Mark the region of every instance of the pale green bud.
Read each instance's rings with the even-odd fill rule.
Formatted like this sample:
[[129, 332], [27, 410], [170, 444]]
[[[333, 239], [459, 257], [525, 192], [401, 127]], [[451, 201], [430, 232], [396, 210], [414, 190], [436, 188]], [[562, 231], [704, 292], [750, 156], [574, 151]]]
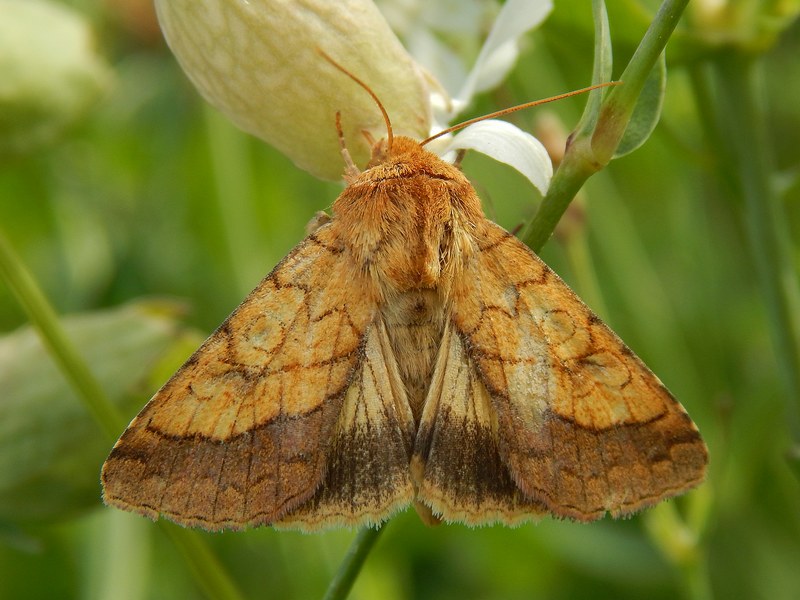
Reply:
[[205, 98], [241, 128], [278, 148], [300, 167], [322, 178], [339, 179], [344, 169], [335, 128], [335, 113], [340, 110], [347, 144], [357, 163], [368, 158], [368, 146], [361, 133], [363, 129], [378, 139], [386, 136], [386, 127], [375, 103], [364, 90], [321, 57], [320, 49], [367, 84], [386, 107], [396, 133], [420, 138], [427, 136], [431, 124], [426, 79], [371, 1], [359, 0], [155, 0], [159, 20], [170, 47], [190, 79]]
[[0, 5], [0, 155], [29, 152], [55, 139], [69, 126], [85, 114], [107, 88], [112, 77], [106, 62], [94, 52], [91, 32], [86, 22], [75, 12], [60, 4], [42, 0], [1, 0]]

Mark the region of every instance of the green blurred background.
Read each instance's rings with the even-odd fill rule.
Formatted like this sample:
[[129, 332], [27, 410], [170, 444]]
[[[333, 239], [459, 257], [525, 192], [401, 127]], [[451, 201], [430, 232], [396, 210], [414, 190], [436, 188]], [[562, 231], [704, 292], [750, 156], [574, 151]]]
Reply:
[[[772, 275], [796, 291], [800, 232], [800, 28], [794, 18], [797, 2], [737, 2], [716, 15], [693, 6], [668, 46], [668, 88], [662, 120], [647, 144], [591, 179], [541, 254], [655, 371], [690, 412], [707, 441], [711, 458], [708, 482], [695, 492], [628, 520], [583, 525], [548, 520], [514, 529], [495, 527], [473, 530], [456, 525], [427, 529], [411, 510], [390, 520], [351, 595], [360, 599], [689, 598], [800, 599], [800, 466], [789, 454], [800, 442], [798, 401], [770, 332], [792, 324], [771, 314], [753, 250], [752, 211], [744, 200], [739, 176], [752, 167], [766, 172], [778, 203], [778, 222], [768, 224], [787, 262]], [[133, 416], [165, 378], [301, 238], [313, 212], [329, 207], [342, 187], [312, 179], [271, 148], [238, 132], [199, 98], [163, 44], [148, 0], [75, 0], [68, 2], [93, 30], [100, 60], [82, 86], [88, 91], [78, 117], [55, 122], [46, 134], [0, 148], [0, 228], [60, 314], [88, 313], [64, 319], [71, 336], [128, 419]], [[171, 541], [151, 522], [100, 505], [99, 468], [112, 442], [97, 428], [29, 330], [24, 312], [4, 282], [0, 287], [0, 364], [0, 598], [202, 598], [197, 579]], [[243, 533], [202, 534], [246, 598], [320, 598], [354, 535], [350, 530], [314, 535], [260, 529]], [[587, 85], [592, 75], [592, 19], [589, 3], [563, 0], [541, 29], [528, 37], [512, 77], [470, 109], [474, 115]], [[533, 215], [538, 200], [529, 184], [511, 169], [469, 154], [464, 163], [492, 218], [511, 230]], [[617, 76], [652, 18], [657, 3], [625, 1], [609, 6]], [[584, 100], [578, 98], [512, 116], [514, 122], [532, 132], [552, 131], [552, 116], [568, 130], [578, 121]], [[745, 64], [757, 74], [746, 92], [758, 101], [753, 122], [732, 121], [724, 74]], [[769, 152], [746, 157], [732, 151], [727, 136], [741, 128], [763, 137]], [[0, 133], [9, 138], [13, 123], [7, 111]], [[0, 92], [10, 69], [0, 59]], [[62, 100], [57, 88], [40, 95]]]

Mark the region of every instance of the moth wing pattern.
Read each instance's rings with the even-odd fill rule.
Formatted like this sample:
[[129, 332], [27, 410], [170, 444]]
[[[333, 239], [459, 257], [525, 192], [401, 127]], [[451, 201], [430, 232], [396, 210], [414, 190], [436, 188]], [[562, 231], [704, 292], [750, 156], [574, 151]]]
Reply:
[[417, 435], [411, 469], [418, 487], [419, 500], [430, 508], [433, 514], [449, 522], [457, 521], [472, 525], [481, 525], [498, 521], [510, 524], [546, 513], [546, 505], [526, 497], [514, 482], [502, 458], [493, 402], [481, 380], [473, 359], [468, 355], [461, 337], [449, 323], [445, 330]]
[[[385, 493], [365, 506], [332, 507], [343, 492], [327, 493], [325, 481], [337, 473], [337, 445], [352, 446], [365, 428], [384, 432], [381, 473], [395, 476], [399, 467], [407, 471], [411, 443], [407, 420], [392, 394], [375, 382], [377, 370], [386, 369], [381, 352], [383, 341], [372, 287], [360, 278], [332, 226], [327, 224], [305, 239], [275, 268], [148, 403], [117, 442], [103, 467], [104, 502], [156, 519], [160, 514], [182, 525], [215, 530], [284, 522], [285, 526], [312, 529], [328, 526], [326, 517], [346, 524], [362, 517], [376, 519], [397, 504], [397, 498]], [[376, 473], [372, 458], [363, 453], [350, 456], [350, 491]], [[322, 508], [314, 518], [289, 517], [314, 502]], [[409, 495], [410, 483], [398, 479], [395, 496]], [[392, 381], [382, 372], [376, 377]]]
[[[656, 376], [585, 306], [561, 279], [515, 237], [489, 221], [476, 225], [474, 256], [454, 289], [450, 328], [433, 379], [449, 378], [467, 392], [468, 401], [457, 401], [445, 386], [433, 384], [427, 403], [439, 402], [439, 415], [425, 407], [413, 463], [425, 501], [446, 520], [486, 523], [496, 521], [511, 523], [546, 512], [580, 521], [597, 520], [607, 512], [617, 516], [629, 514], [692, 488], [703, 480], [708, 453], [693, 422]], [[469, 508], [494, 497], [505, 500], [483, 516]], [[484, 464], [472, 464], [467, 454], [484, 454]], [[447, 462], [460, 466], [448, 474]], [[449, 440], [463, 440], [454, 449]], [[507, 489], [506, 495], [486, 492]]]
[[413, 501], [415, 494], [408, 467], [411, 457], [415, 427], [405, 390], [383, 321], [379, 317], [369, 327], [364, 348], [364, 358], [348, 388], [331, 439], [323, 484], [312, 498], [273, 525], [279, 528], [296, 528], [310, 531], [337, 526], [357, 526], [378, 524]]

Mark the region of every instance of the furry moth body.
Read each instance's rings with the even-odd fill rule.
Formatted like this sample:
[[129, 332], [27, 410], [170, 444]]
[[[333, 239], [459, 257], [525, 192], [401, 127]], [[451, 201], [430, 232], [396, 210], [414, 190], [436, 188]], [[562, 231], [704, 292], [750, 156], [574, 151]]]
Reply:
[[475, 525], [499, 522], [510, 524], [547, 514], [582, 521], [629, 514], [696, 486], [704, 477], [708, 452], [692, 420], [652, 372], [620, 341], [532, 251], [483, 215], [476, 193], [462, 173], [410, 139], [399, 137], [390, 148], [379, 142], [364, 173], [348, 175], [348, 186], [333, 205], [331, 219], [303, 240], [261, 283], [147, 404], [118, 440], [102, 470], [105, 503], [154, 518], [161, 515], [183, 525], [215, 529], [269, 525], [309, 530], [378, 523], [412, 503], [423, 516]]

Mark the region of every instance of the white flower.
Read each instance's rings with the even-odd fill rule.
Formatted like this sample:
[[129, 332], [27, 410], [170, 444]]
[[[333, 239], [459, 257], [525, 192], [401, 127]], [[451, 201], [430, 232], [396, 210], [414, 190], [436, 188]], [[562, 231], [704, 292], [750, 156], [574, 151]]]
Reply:
[[377, 106], [363, 90], [319, 55], [318, 48], [366, 81], [385, 104], [398, 133], [420, 138], [429, 133], [430, 121], [427, 86], [419, 70], [372, 2], [361, 0], [156, 0], [158, 15], [165, 37], [185, 72], [206, 99], [240, 127], [279, 149], [300, 167], [322, 178], [339, 179], [342, 173], [342, 160], [335, 128], [335, 113], [340, 110], [349, 148], [355, 160], [363, 163], [369, 156], [369, 148], [360, 131], [366, 130], [378, 138], [385, 136], [385, 125]]
[[442, 149], [446, 153], [461, 149], [470, 149], [487, 155], [516, 169], [527, 178], [542, 194], [546, 193], [552, 174], [552, 164], [545, 148], [539, 140], [508, 122], [499, 120], [488, 120], [472, 124], [450, 139]]
[[[552, 0], [508, 0], [499, 13], [471, 71], [459, 80], [450, 77], [449, 88], [457, 90], [453, 98], [448, 97], [441, 87], [432, 88], [430, 100], [433, 119], [431, 135], [445, 129], [470, 103], [474, 94], [490, 89], [499, 84], [513, 67], [518, 56], [518, 42], [521, 36], [540, 24], [552, 10]], [[473, 124], [454, 136], [439, 138], [428, 147], [441, 156], [450, 157], [453, 151], [460, 149], [470, 149], [483, 153], [520, 171], [542, 194], [546, 193], [553, 171], [551, 161], [545, 148], [536, 138], [507, 122], [490, 120]], [[415, 58], [424, 66], [434, 73], [440, 64], [452, 63], [452, 58], [442, 60], [441, 53], [448, 54], [446, 49], [429, 44]], [[423, 11], [421, 21], [430, 20]], [[469, 22], [466, 27], [477, 31]]]
[[[422, 65], [407, 53], [371, 0], [155, 0], [159, 18], [167, 40], [187, 74], [207, 100], [245, 130], [269, 142], [290, 157], [297, 165], [323, 178], [340, 178], [342, 165], [334, 123], [336, 111], [341, 111], [347, 145], [356, 162], [363, 163], [370, 152], [362, 131], [378, 138], [385, 136], [385, 127], [375, 103], [361, 88], [319, 56], [320, 49], [367, 84], [386, 107], [396, 133], [420, 139], [440, 130], [468, 104], [474, 94], [500, 83], [517, 59], [517, 39], [542, 21], [552, 8], [551, 0], [508, 0], [501, 10], [471, 72], [456, 68], [455, 55], [448, 55], [434, 37], [416, 24], [407, 9], [415, 0], [405, 0], [406, 12], [395, 10], [395, 17], [406, 15], [406, 38], [412, 37]], [[508, 123], [488, 121], [470, 126], [457, 135], [433, 141], [429, 148], [442, 156], [460, 148], [476, 149], [518, 169], [544, 193], [553, 169], [539, 141]], [[477, 0], [456, 3], [446, 2], [462, 27], [470, 27], [478, 13]], [[448, 15], [435, 0], [427, 0], [416, 14], [429, 24]], [[452, 65], [447, 87], [455, 91], [453, 98], [433, 74], [439, 69], [436, 62]]]

